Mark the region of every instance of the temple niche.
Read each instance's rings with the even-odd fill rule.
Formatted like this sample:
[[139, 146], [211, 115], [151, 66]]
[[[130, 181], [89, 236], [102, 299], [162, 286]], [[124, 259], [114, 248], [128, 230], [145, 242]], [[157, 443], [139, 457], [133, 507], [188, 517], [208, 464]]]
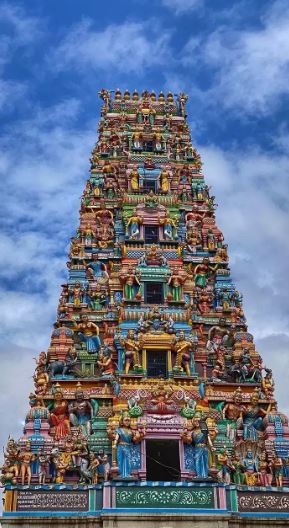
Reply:
[[71, 240], [67, 281], [63, 284], [50, 344], [47, 351], [40, 352], [35, 364], [34, 389], [29, 398], [23, 434], [18, 440], [9, 437], [5, 450], [1, 481], [5, 491], [5, 514], [2, 525], [10, 528], [9, 519], [54, 512], [60, 520], [62, 513], [71, 514], [70, 525], [75, 526], [81, 516], [90, 515], [100, 520], [101, 513], [136, 512], [138, 508], [155, 512], [193, 513], [202, 511], [217, 514], [239, 515], [260, 514], [268, 512], [285, 515], [289, 508], [289, 437], [288, 418], [278, 410], [274, 394], [274, 380], [270, 365], [265, 365], [248, 329], [240, 295], [231, 276], [227, 243], [216, 223], [216, 201], [204, 179], [201, 158], [193, 144], [186, 117], [187, 96], [150, 92], [108, 91], [104, 89], [99, 92], [103, 102], [99, 124], [99, 137], [90, 157], [90, 171], [81, 200], [79, 226]]

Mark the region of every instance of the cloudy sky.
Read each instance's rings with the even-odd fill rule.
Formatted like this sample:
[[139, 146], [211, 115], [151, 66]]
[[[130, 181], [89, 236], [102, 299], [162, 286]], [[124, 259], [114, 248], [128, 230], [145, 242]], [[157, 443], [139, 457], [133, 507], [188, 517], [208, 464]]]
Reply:
[[66, 257], [70, 239], [77, 227], [79, 202], [89, 168], [88, 158], [95, 141], [100, 108], [97, 92], [104, 86], [108, 88], [186, 91], [189, 95], [188, 113], [194, 141], [202, 156], [208, 184], [212, 186], [218, 205], [217, 220], [229, 245], [232, 274], [238, 288], [244, 295], [244, 303], [250, 331], [255, 335], [257, 348], [274, 371], [280, 408], [289, 411], [288, 394], [289, 349], [288, 282], [289, 235], [288, 231], [289, 161], [288, 99], [289, 91], [289, 5], [287, 0], [135, 0], [100, 2], [93, 0], [27, 0], [2, 2], [0, 6], [0, 118], [1, 225], [0, 248], [1, 298], [1, 433], [0, 444], [4, 443], [9, 432], [20, 436], [34, 369], [33, 357], [48, 346], [61, 284], [66, 278]]

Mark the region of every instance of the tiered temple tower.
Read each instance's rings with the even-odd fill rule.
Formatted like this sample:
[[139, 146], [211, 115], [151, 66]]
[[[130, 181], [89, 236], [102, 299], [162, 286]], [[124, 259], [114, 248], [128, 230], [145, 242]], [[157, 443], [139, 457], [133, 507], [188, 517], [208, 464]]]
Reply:
[[26, 525], [44, 526], [46, 517], [54, 513], [56, 526], [63, 526], [68, 515], [70, 526], [88, 525], [91, 516], [100, 523], [129, 526], [129, 515], [142, 511], [137, 522], [145, 527], [149, 515], [171, 513], [177, 526], [183, 514], [192, 515], [207, 512], [230, 517], [230, 512], [242, 516], [272, 512], [284, 515], [289, 509], [289, 431], [287, 418], [277, 410], [271, 369], [265, 367], [248, 330], [242, 307], [242, 297], [232, 281], [224, 236], [215, 223], [215, 200], [204, 180], [200, 156], [192, 144], [185, 111], [186, 95], [161, 94], [111, 91], [103, 90], [99, 93], [103, 100], [98, 141], [92, 152], [90, 174], [81, 200], [80, 225], [71, 242], [68, 265], [68, 280], [62, 287], [56, 321], [48, 350], [39, 354], [34, 375], [35, 392], [30, 395], [23, 436], [17, 441], [9, 437], [1, 480], [6, 489], [3, 527], [26, 521]]

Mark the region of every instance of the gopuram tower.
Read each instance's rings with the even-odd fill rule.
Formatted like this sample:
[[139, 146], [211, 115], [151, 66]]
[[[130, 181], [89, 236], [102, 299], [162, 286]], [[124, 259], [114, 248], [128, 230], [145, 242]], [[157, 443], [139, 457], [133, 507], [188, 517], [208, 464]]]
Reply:
[[233, 526], [269, 526], [289, 526], [289, 420], [276, 407], [272, 371], [264, 365], [247, 326], [242, 307], [242, 298], [231, 278], [227, 248], [222, 234], [215, 221], [216, 204], [204, 180], [200, 156], [192, 144], [185, 109], [187, 96], [149, 92], [112, 92], [102, 89], [99, 95], [103, 99], [98, 141], [92, 152], [90, 174], [81, 200], [80, 223], [70, 247], [67, 283], [63, 284], [49, 350], [40, 352], [34, 375], [34, 391], [30, 396], [23, 434], [18, 441], [10, 437], [5, 449], [1, 480], [6, 492], [2, 526], [108, 527], [183, 527], [192, 521], [198, 526], [226, 528]]

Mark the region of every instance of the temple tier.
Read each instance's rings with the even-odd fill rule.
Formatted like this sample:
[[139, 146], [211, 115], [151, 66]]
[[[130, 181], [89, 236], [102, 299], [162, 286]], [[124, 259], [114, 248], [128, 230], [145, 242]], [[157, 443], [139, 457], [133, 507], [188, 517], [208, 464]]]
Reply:
[[69, 278], [62, 288], [56, 321], [48, 351], [39, 353], [34, 374], [34, 393], [30, 395], [23, 436], [18, 441], [8, 438], [1, 480], [6, 492], [4, 526], [9, 526], [9, 516], [53, 512], [106, 512], [152, 508], [156, 511], [191, 511], [288, 512], [289, 506], [289, 431], [287, 417], [277, 410], [272, 372], [264, 365], [246, 325], [241, 296], [231, 279], [227, 249], [222, 233], [215, 223], [215, 200], [204, 180], [200, 156], [192, 144], [185, 111], [186, 95], [126, 92], [102, 90], [99, 95], [103, 100], [98, 141], [92, 152], [90, 174], [81, 200], [80, 225], [71, 241], [68, 266]]

